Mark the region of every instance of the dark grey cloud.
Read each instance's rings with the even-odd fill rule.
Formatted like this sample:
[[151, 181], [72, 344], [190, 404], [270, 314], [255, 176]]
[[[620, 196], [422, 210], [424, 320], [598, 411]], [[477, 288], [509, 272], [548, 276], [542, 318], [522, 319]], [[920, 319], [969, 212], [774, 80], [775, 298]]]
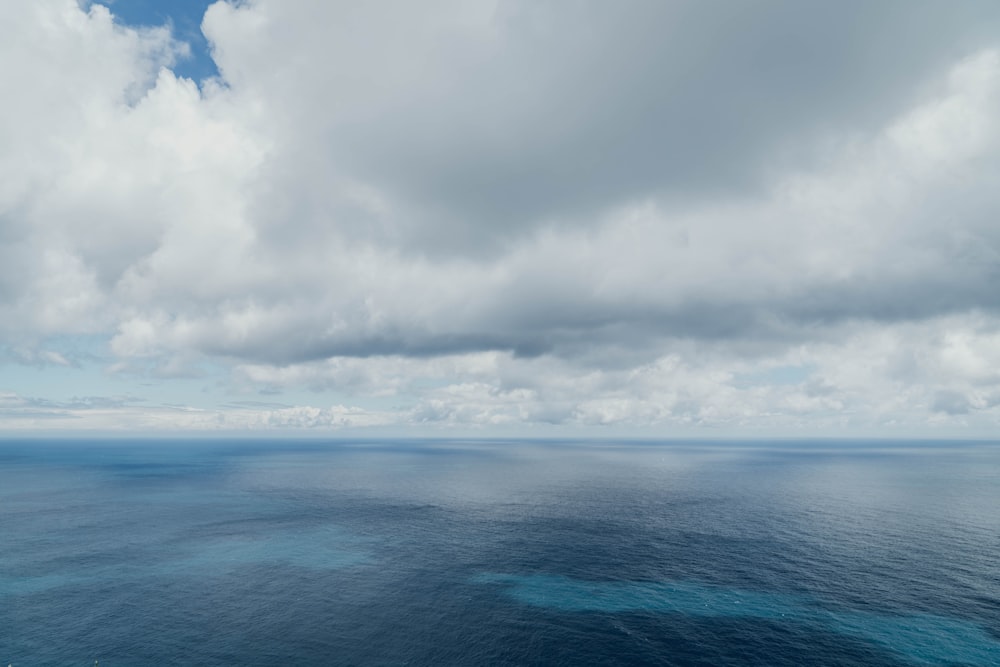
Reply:
[[[994, 3], [826, 2], [775, 1], [750, 3], [638, 2], [618, 3], [501, 3], [496, 16], [496, 34], [489, 48], [474, 44], [455, 56], [469, 61], [426, 73], [426, 79], [379, 98], [386, 105], [353, 109], [350, 97], [330, 103], [329, 114], [349, 116], [351, 123], [322, 146], [341, 169], [382, 187], [407, 206], [406, 215], [391, 230], [405, 247], [426, 252], [494, 253], [506, 247], [504, 240], [548, 221], [577, 226], [597, 210], [652, 195], [681, 200], [722, 197], [761, 187], [781, 168], [809, 166], [826, 158], [819, 148], [828, 136], [871, 133], [915, 101], [932, 79], [994, 39], [1000, 24], [1000, 7]], [[323, 84], [322, 74], [304, 77], [303, 85]], [[393, 57], [410, 58], [403, 45]]]
[[[1000, 298], [994, 288], [1000, 278], [1000, 264], [963, 264], [954, 257], [944, 256], [943, 262], [956, 261], [956, 268], [938, 267], [925, 273], [917, 267], [900, 277], [861, 275], [848, 280], [803, 284], [800, 289], [786, 289], [784, 294], [749, 297], [738, 292], [684, 298], [678, 302], [620, 301], [596, 298], [585, 284], [556, 293], [540, 285], [520, 284], [499, 293], [485, 292], [469, 296], [486, 303], [471, 317], [448, 319], [449, 304], [440, 304], [439, 316], [427, 322], [390, 320], [378, 326], [350, 324], [336, 334], [328, 331], [325, 309], [283, 326], [274, 326], [233, 339], [206, 334], [198, 345], [202, 353], [248, 361], [281, 364], [298, 363], [333, 357], [367, 357], [397, 355], [419, 358], [497, 350], [528, 358], [547, 354], [570, 358], [583, 358], [597, 351], [623, 346], [648, 359], [662, 353], [666, 341], [690, 340], [746, 346], [757, 344], [773, 347], [836, 339], [842, 325], [853, 322], [897, 323], [912, 322], [970, 312], [1000, 313]], [[792, 269], [782, 279], [793, 285], [797, 279]]]

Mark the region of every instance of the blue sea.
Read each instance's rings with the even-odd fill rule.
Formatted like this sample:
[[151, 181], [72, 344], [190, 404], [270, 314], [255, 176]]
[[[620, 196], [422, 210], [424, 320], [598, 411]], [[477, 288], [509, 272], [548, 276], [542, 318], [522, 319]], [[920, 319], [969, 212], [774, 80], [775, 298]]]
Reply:
[[4, 665], [160, 665], [881, 665], [1000, 665], [1000, 446], [995, 443], [846, 441], [765, 442], [371, 441], [9, 440], [0, 442], [0, 662]]

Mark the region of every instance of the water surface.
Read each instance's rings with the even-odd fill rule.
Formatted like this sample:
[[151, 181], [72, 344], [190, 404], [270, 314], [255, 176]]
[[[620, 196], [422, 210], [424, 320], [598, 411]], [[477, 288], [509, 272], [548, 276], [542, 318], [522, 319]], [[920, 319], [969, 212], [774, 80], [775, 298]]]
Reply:
[[450, 441], [335, 442], [0, 441], [0, 663], [18, 665], [218, 665], [327, 664], [1000, 665], [1000, 447], [992, 443], [898, 442], [472, 442]]

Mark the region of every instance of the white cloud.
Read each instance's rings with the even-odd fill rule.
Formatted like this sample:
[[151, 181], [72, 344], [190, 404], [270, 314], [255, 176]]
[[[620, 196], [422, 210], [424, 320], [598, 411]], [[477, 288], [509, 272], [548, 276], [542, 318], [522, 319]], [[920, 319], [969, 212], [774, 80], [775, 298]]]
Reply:
[[[11, 101], [0, 112], [0, 338], [22, 363], [74, 363], [48, 339], [85, 334], [106, 337], [110, 369], [177, 376], [208, 361], [226, 368], [233, 393], [309, 390], [358, 401], [394, 399], [394, 408], [335, 407], [154, 409], [136, 406], [65, 413], [95, 427], [294, 428], [428, 424], [492, 428], [521, 425], [798, 430], [813, 428], [989, 428], [1000, 402], [997, 299], [1000, 117], [1000, 55], [972, 21], [922, 8], [911, 25], [942, 26], [906, 63], [882, 51], [874, 34], [855, 35], [884, 67], [876, 73], [851, 63], [852, 51], [803, 51], [801, 72], [755, 69], [776, 37], [763, 19], [749, 23], [750, 64], [734, 62], [742, 46], [725, 40], [711, 54], [689, 40], [662, 41], [681, 24], [736, 40], [714, 9], [679, 4], [676, 16], [659, 7], [541, 9], [519, 3], [349, 5], [267, 1], [212, 5], [203, 23], [223, 80], [180, 80], [168, 68], [185, 47], [166, 31], [117, 26], [106, 8], [64, 0], [41, 0], [10, 9], [0, 44], [0, 80]], [[824, 44], [862, 29], [833, 15], [828, 29], [789, 6], [784, 9]], [[840, 98], [804, 81], [826, 72]], [[777, 381], [782, 368], [800, 369], [794, 381]], [[896, 26], [880, 37], [906, 44]], [[712, 91], [689, 87], [701, 75]], [[621, 46], [607, 62], [600, 47]]]

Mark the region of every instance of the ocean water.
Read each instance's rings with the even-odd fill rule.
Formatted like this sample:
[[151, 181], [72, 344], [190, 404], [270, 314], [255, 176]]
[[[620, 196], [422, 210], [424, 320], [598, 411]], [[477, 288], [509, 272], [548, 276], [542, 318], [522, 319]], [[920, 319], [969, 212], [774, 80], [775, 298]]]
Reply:
[[439, 441], [130, 441], [0, 441], [0, 662], [4, 665], [253, 665], [1000, 665], [1000, 444], [961, 442], [485, 442]]

